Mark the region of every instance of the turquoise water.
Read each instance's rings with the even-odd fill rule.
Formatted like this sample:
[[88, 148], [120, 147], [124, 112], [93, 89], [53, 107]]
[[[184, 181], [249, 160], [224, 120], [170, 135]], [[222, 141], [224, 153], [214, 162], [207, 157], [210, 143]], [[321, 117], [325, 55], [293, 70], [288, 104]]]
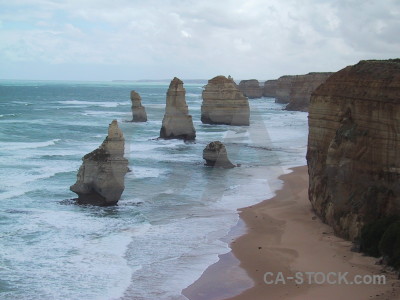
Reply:
[[[280, 185], [279, 176], [292, 166], [304, 165], [307, 140], [307, 113], [287, 112], [271, 98], [251, 99], [251, 125], [247, 127], [218, 125], [203, 125], [200, 121], [200, 112], [202, 85], [185, 83], [187, 101], [197, 133], [196, 143], [187, 144], [178, 140], [157, 140], [165, 107], [165, 99], [168, 83], [0, 81], [0, 279], [0, 299], [185, 299], [180, 291], [196, 280], [207, 267], [218, 259], [218, 255], [229, 251], [228, 245], [221, 240], [238, 220], [236, 210], [270, 197]], [[106, 136], [108, 125], [113, 119], [117, 119], [126, 137], [126, 153], [131, 171], [125, 178], [126, 187], [118, 206], [104, 208], [74, 205], [71, 200], [76, 195], [68, 190], [75, 181], [82, 156], [98, 147]], [[207, 144], [218, 139], [226, 145], [230, 159], [242, 167], [227, 170], [213, 169], [204, 166], [202, 151]], [[133, 89], [140, 93], [149, 118], [148, 123], [130, 123], [131, 115], [129, 93]]]

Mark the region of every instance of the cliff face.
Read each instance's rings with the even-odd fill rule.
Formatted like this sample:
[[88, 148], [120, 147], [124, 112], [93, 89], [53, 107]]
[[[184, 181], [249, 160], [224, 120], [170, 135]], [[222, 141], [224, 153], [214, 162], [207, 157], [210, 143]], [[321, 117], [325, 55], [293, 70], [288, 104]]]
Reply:
[[259, 81], [255, 79], [250, 79], [252, 80], [244, 80], [240, 81], [238, 88], [242, 92], [244, 96], [250, 98], [250, 99], [257, 98], [261, 98], [263, 93], [263, 89], [260, 86]]
[[183, 83], [179, 78], [174, 77], [170, 84], [169, 88], [167, 92], [166, 103], [166, 108], [164, 117], [162, 123], [162, 127], [160, 131], [160, 138], [169, 139], [174, 139], [195, 140], [196, 134], [192, 120], [192, 116], [188, 114], [188, 107], [186, 103], [185, 96], [185, 90], [183, 87]]
[[264, 83], [263, 95], [266, 97], [273, 97], [276, 99], [275, 103], [288, 103], [285, 109], [293, 111], [307, 111], [308, 109], [311, 93], [329, 77], [333, 73], [310, 73], [303, 75], [289, 75], [283, 76], [276, 80], [269, 80]]
[[327, 80], [333, 73], [310, 73], [308, 74], [295, 76], [292, 82], [290, 90], [289, 99], [289, 103], [284, 110], [295, 111], [308, 111], [309, 104], [312, 92], [319, 86]]
[[236, 126], [244, 125], [248, 126], [249, 124], [250, 112], [248, 100], [238, 89], [232, 79], [224, 76], [218, 76], [208, 81], [202, 94], [203, 100], [201, 108], [201, 121], [206, 124], [217, 124], [238, 125]]
[[312, 94], [309, 115], [309, 132], [307, 158], [310, 179], [309, 188], [309, 197], [313, 207], [322, 220], [331, 225], [337, 234], [352, 240], [357, 239], [364, 224], [385, 216], [400, 213], [400, 60], [391, 60], [387, 61], [362, 61], [356, 65], [347, 67], [333, 75]]
[[136, 92], [135, 91], [131, 91], [130, 99], [131, 97], [132, 107], [131, 105], [133, 119], [131, 120], [134, 122], [146, 122], [147, 120], [147, 115], [145, 109], [142, 105], [141, 103], [141, 99], [140, 95]]
[[295, 78], [295, 76], [285, 75], [276, 80], [269, 80], [264, 83], [264, 86], [263, 95], [267, 97], [271, 97], [275, 98], [275, 102], [278, 103], [289, 103], [290, 99], [289, 95], [291, 90], [292, 83]]
[[89, 204], [102, 206], [115, 205], [118, 201], [124, 189], [124, 177], [128, 170], [128, 161], [123, 157], [124, 153], [124, 136], [118, 125], [117, 121], [113, 120], [108, 129], [108, 135], [99, 148], [86, 155], [82, 158], [83, 162], [78, 172], [76, 183], [70, 187], [70, 190], [76, 193], [79, 197], [77, 200], [79, 204]]

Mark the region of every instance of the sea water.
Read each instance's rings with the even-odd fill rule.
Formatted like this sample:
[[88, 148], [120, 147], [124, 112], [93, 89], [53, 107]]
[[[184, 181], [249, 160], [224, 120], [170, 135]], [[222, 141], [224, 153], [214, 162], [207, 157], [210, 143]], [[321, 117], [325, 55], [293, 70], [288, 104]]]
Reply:
[[[200, 122], [202, 84], [185, 84], [187, 101], [197, 134], [196, 143], [185, 143], [180, 140], [158, 140], [164, 111], [168, 83], [89, 82], [2, 81], [0, 86], [0, 299], [182, 299], [181, 290], [193, 283], [207, 267], [218, 260], [218, 255], [231, 251], [223, 238], [238, 221], [237, 209], [271, 197], [281, 184], [277, 177], [293, 166], [304, 165], [308, 131], [306, 113], [285, 111], [271, 98], [250, 99], [251, 117], [250, 126], [205, 125]], [[131, 171], [125, 178], [125, 190], [117, 207], [77, 206], [70, 200], [77, 196], [68, 189], [75, 181], [82, 156], [98, 147], [107, 135], [108, 124], [116, 118], [126, 138], [125, 153]], [[233, 169], [215, 169], [203, 166], [202, 151], [208, 143], [217, 139], [226, 145], [230, 161], [241, 166]], [[140, 93], [150, 121], [144, 123], [132, 123], [130, 89]]]

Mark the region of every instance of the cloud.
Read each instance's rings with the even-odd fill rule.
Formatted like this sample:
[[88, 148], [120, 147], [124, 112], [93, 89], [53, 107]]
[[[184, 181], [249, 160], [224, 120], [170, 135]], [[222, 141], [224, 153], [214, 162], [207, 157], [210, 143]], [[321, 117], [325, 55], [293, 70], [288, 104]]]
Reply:
[[[49, 65], [71, 66], [85, 68], [87, 75], [97, 79], [110, 79], [122, 76], [133, 78], [153, 77], [160, 78], [178, 75], [187, 78], [211, 77], [217, 74], [230, 74], [237, 78], [252, 78], [267, 79], [286, 74], [298, 74], [313, 71], [334, 71], [365, 58], [388, 58], [398, 55], [400, 48], [400, 3], [396, 0], [371, 1], [367, 0], [313, 0], [295, 1], [262, 0], [188, 1], [169, 0], [161, 1], [116, 0], [111, 2], [103, 0], [70, 1], [36, 0], [19, 0], [1, 4], [0, 65], [20, 62]], [[7, 77], [7, 70], [2, 69], [0, 77]]]

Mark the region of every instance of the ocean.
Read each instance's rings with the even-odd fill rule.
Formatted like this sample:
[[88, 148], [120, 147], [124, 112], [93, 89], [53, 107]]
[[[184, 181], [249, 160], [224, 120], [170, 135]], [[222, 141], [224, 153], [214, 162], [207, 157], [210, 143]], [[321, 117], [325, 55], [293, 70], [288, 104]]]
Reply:
[[[199, 278], [206, 268], [218, 260], [218, 255], [229, 252], [230, 248], [224, 238], [238, 221], [237, 209], [254, 204], [272, 196], [281, 185], [278, 176], [288, 172], [290, 167], [304, 165], [308, 134], [307, 113], [283, 111], [283, 104], [274, 103], [274, 98], [250, 99], [251, 115], [250, 126], [205, 125], [200, 122], [200, 115], [202, 84], [184, 84], [189, 112], [193, 117], [197, 137], [195, 143], [185, 143], [180, 140], [158, 140], [169, 82], [72, 82], [50, 81], [13, 81], [1, 80], [0, 88], [0, 299], [162, 299], [186, 299], [180, 292]], [[71, 200], [77, 196], [69, 190], [69, 186], [75, 183], [82, 156], [98, 147], [107, 135], [108, 124], [117, 119], [126, 139], [125, 154], [131, 170], [125, 177], [125, 190], [117, 207], [78, 206]], [[215, 169], [204, 166], [202, 152], [208, 142], [219, 140], [225, 144], [230, 161], [241, 166], [233, 169]], [[141, 95], [149, 120], [145, 123], [132, 123], [130, 90], [135, 90]]]

